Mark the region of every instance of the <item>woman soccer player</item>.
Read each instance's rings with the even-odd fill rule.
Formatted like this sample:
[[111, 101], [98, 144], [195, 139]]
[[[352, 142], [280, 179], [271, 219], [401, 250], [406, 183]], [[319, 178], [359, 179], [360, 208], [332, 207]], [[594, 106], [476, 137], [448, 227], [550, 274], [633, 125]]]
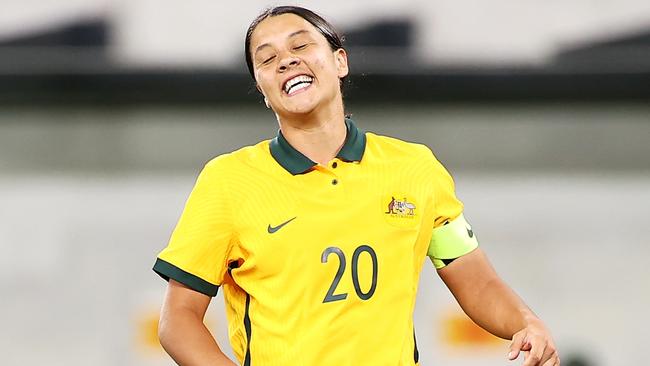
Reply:
[[360, 131], [352, 120], [345, 117], [341, 85], [348, 72], [348, 59], [340, 38], [330, 24], [309, 10], [297, 7], [275, 7], [261, 14], [248, 29], [245, 45], [247, 65], [268, 107], [274, 111], [281, 130], [275, 138], [213, 159], [202, 170], [168, 246], [159, 255], [153, 269], [169, 282], [160, 320], [159, 334], [162, 345], [175, 361], [182, 365], [232, 365], [202, 322], [211, 299], [221, 286], [226, 303], [230, 341], [240, 364], [271, 366], [416, 365], [419, 357], [412, 316], [420, 271], [427, 255], [466, 313], [478, 324], [496, 336], [513, 340], [508, 358], [515, 359], [522, 350], [526, 355], [525, 365], [560, 365], [552, 337], [544, 325], [494, 272], [462, 214], [462, 205], [455, 196], [451, 177], [427, 147]]

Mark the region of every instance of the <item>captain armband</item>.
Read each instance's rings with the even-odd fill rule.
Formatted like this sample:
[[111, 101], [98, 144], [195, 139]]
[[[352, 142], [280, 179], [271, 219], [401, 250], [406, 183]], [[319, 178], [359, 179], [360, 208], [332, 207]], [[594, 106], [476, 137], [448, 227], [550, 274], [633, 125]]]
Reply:
[[453, 260], [466, 254], [478, 247], [478, 242], [476, 236], [462, 214], [455, 219], [434, 229], [427, 254], [433, 263], [436, 269], [440, 269], [444, 267]]

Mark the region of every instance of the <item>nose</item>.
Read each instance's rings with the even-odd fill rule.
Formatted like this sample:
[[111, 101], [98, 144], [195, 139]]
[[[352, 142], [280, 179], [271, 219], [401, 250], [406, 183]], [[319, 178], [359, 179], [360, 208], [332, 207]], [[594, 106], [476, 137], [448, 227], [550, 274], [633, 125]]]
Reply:
[[278, 71], [280, 72], [284, 72], [288, 70], [289, 68], [293, 68], [299, 65], [301, 61], [299, 61], [301, 60], [292, 54], [288, 53], [284, 55], [283, 56], [278, 65]]

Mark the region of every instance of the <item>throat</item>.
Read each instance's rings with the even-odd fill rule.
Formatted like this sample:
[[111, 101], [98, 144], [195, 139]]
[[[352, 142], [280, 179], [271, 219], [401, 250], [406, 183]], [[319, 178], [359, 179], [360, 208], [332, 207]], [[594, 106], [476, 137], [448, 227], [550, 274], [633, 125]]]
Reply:
[[311, 160], [322, 165], [327, 165], [338, 153], [344, 144], [347, 133], [343, 114], [335, 120], [325, 121], [319, 124], [310, 126], [295, 126], [291, 124], [280, 122], [281, 132], [290, 145]]

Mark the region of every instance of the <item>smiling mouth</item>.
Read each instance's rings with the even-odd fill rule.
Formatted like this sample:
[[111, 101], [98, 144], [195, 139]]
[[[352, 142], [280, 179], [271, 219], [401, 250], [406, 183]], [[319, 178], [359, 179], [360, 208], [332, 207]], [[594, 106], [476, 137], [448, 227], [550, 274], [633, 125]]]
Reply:
[[313, 77], [306, 75], [299, 75], [291, 79], [286, 82], [283, 89], [288, 95], [292, 95], [299, 91], [308, 87], [313, 83]]

